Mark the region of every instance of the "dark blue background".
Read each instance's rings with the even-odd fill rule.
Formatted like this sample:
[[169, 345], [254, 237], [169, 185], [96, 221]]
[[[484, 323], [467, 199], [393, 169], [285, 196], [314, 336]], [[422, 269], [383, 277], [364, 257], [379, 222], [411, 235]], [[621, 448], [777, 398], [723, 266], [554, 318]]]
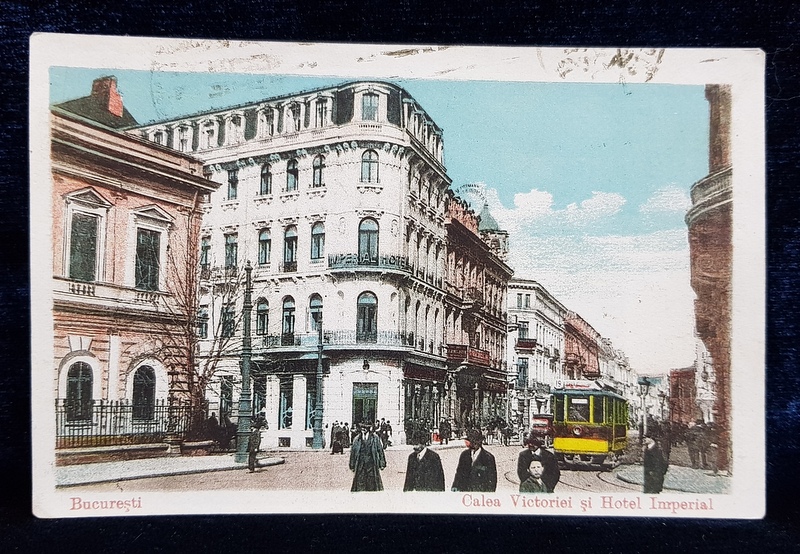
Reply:
[[[457, 9], [438, 2], [331, 2], [153, 1], [131, 0], [84, 5], [80, 2], [0, 2], [0, 93], [0, 146], [2, 153], [0, 176], [0, 322], [0, 476], [0, 546], [5, 550], [35, 551], [48, 546], [58, 551], [248, 551], [281, 552], [286, 551], [373, 550], [378, 543], [411, 553], [427, 547], [432, 552], [555, 552], [570, 544], [590, 552], [646, 551], [713, 552], [753, 549], [764, 552], [793, 551], [800, 542], [800, 502], [798, 472], [800, 418], [797, 310], [800, 237], [798, 194], [798, 47], [793, 44], [800, 33], [795, 3], [763, 2], [631, 1], [604, 8], [597, 2], [552, 6], [555, 2], [457, 2]], [[767, 54], [766, 90], [768, 166], [768, 328], [767, 357], [768, 515], [764, 521], [667, 520], [576, 518], [429, 516], [213, 516], [44, 521], [31, 517], [29, 401], [29, 351], [27, 101], [28, 38], [32, 32], [56, 32], [259, 40], [510, 45], [742, 47], [763, 48]]]

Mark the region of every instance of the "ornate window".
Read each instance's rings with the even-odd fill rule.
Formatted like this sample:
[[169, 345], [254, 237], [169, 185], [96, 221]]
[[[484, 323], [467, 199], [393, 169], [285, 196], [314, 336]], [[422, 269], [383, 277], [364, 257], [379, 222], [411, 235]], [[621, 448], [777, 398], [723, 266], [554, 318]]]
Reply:
[[78, 212], [73, 212], [71, 220], [70, 246], [69, 259], [69, 278], [84, 281], [95, 281], [96, 277], [99, 223], [100, 219], [97, 215]]
[[324, 186], [323, 174], [324, 164], [325, 158], [321, 155], [319, 155], [314, 158], [313, 163], [313, 174], [312, 187], [320, 187]]
[[291, 226], [286, 229], [284, 237], [284, 242], [283, 263], [285, 272], [297, 271], [297, 234], [296, 227]]
[[67, 421], [77, 421], [90, 420], [92, 412], [92, 394], [93, 378], [91, 366], [84, 362], [77, 362], [70, 367], [68, 371], [67, 381], [66, 414]]
[[322, 259], [324, 255], [325, 229], [323, 223], [317, 222], [312, 226], [311, 235], [311, 260], [317, 260]]
[[282, 323], [282, 333], [281, 344], [287, 346], [294, 345], [295, 313], [295, 303], [293, 297], [286, 297], [283, 302]]
[[208, 338], [208, 332], [209, 310], [207, 305], [201, 305], [198, 311], [197, 322], [198, 337], [201, 339], [205, 339]]
[[270, 164], [263, 164], [261, 171], [261, 176], [259, 194], [262, 195], [267, 195], [272, 194], [272, 177], [271, 168]]
[[221, 312], [221, 336], [224, 338], [229, 338], [233, 336], [235, 332], [235, 309], [233, 305], [229, 304], [230, 305], [223, 306]]
[[200, 262], [201, 270], [208, 270], [210, 266], [210, 259], [211, 241], [210, 237], [206, 236], [201, 238], [200, 258]]
[[287, 192], [296, 191], [298, 188], [298, 164], [297, 160], [292, 159], [287, 162], [287, 173], [286, 190]]
[[321, 99], [316, 101], [315, 108], [315, 127], [319, 128], [325, 126], [327, 122], [327, 115], [328, 111], [327, 100]]
[[361, 175], [361, 181], [364, 182], [375, 183], [379, 182], [379, 175], [378, 154], [373, 150], [367, 150], [362, 154]]
[[358, 248], [359, 264], [364, 265], [378, 264], [378, 245], [379, 229], [377, 221], [371, 218], [366, 218], [361, 221], [359, 227]]
[[373, 93], [365, 93], [362, 97], [362, 120], [369, 121], [377, 121], [378, 117], [378, 95]]
[[377, 342], [377, 307], [378, 305], [377, 298], [372, 292], [365, 292], [358, 296], [357, 305], [357, 342]]
[[160, 245], [161, 233], [155, 230], [139, 228], [137, 232], [136, 254], [135, 265], [135, 288], [144, 290], [153, 291], [159, 290]]
[[238, 264], [238, 234], [236, 233], [225, 234], [225, 268], [228, 269], [235, 268]]
[[311, 296], [309, 304], [309, 311], [310, 317], [309, 319], [311, 331], [319, 332], [319, 325], [322, 320], [322, 314], [323, 302], [321, 297], [318, 293]]
[[228, 181], [227, 200], [233, 200], [237, 199], [238, 195], [238, 169], [232, 169], [228, 171]]
[[268, 331], [268, 319], [269, 307], [268, 302], [262, 298], [258, 300], [256, 307], [256, 335], [266, 335]]
[[270, 263], [271, 247], [271, 239], [270, 230], [264, 229], [259, 232], [258, 243], [258, 265], [266, 265]]
[[134, 420], [149, 420], [153, 419], [155, 411], [155, 394], [156, 388], [155, 377], [155, 373], [152, 367], [148, 366], [143, 366], [136, 370], [133, 379], [133, 394], [132, 403]]

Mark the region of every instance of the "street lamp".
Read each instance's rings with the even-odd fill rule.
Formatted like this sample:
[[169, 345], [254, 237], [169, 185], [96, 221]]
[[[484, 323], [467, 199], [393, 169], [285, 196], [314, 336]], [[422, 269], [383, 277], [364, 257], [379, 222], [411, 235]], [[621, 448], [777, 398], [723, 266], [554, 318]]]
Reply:
[[659, 390], [658, 394], [660, 405], [660, 417], [662, 421], [665, 419], [664, 412], [664, 408], [665, 402], [667, 398], [667, 394], [662, 390]]
[[643, 376], [638, 378], [637, 382], [640, 388], [641, 404], [642, 430], [639, 437], [640, 444], [647, 433], [647, 421], [646, 404], [645, 400], [652, 382], [646, 377]]
[[248, 260], [245, 267], [246, 276], [243, 309], [243, 334], [240, 366], [242, 377], [242, 388], [239, 401], [239, 408], [237, 432], [237, 448], [235, 456], [235, 463], [246, 463], [248, 459], [248, 441], [250, 432], [251, 416], [252, 409], [251, 404], [250, 366], [252, 350], [251, 341], [251, 328], [250, 323], [252, 308], [252, 266]]
[[318, 313], [316, 318], [318, 333], [316, 380], [316, 393], [313, 429], [312, 448], [318, 450], [324, 448], [324, 440], [322, 424], [323, 416], [323, 364], [322, 360], [323, 354], [323, 341], [322, 318], [322, 313]]

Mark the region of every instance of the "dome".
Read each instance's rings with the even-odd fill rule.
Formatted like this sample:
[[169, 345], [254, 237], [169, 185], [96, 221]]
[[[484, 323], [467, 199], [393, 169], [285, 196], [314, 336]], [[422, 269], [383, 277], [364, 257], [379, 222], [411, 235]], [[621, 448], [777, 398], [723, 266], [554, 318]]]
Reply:
[[499, 231], [499, 225], [489, 212], [488, 203], [484, 203], [483, 207], [479, 216], [479, 221], [478, 230], [482, 232], [485, 231]]

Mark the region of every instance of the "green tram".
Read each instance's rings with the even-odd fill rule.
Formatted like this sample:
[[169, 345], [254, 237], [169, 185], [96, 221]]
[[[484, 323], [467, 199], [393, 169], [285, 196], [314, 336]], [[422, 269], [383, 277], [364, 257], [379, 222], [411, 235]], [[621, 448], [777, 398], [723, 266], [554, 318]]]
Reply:
[[627, 443], [628, 404], [624, 397], [592, 381], [567, 381], [563, 386], [552, 391], [553, 397], [552, 407], [554, 432], [553, 447], [559, 462], [563, 465], [606, 466], [615, 467], [619, 462]]

